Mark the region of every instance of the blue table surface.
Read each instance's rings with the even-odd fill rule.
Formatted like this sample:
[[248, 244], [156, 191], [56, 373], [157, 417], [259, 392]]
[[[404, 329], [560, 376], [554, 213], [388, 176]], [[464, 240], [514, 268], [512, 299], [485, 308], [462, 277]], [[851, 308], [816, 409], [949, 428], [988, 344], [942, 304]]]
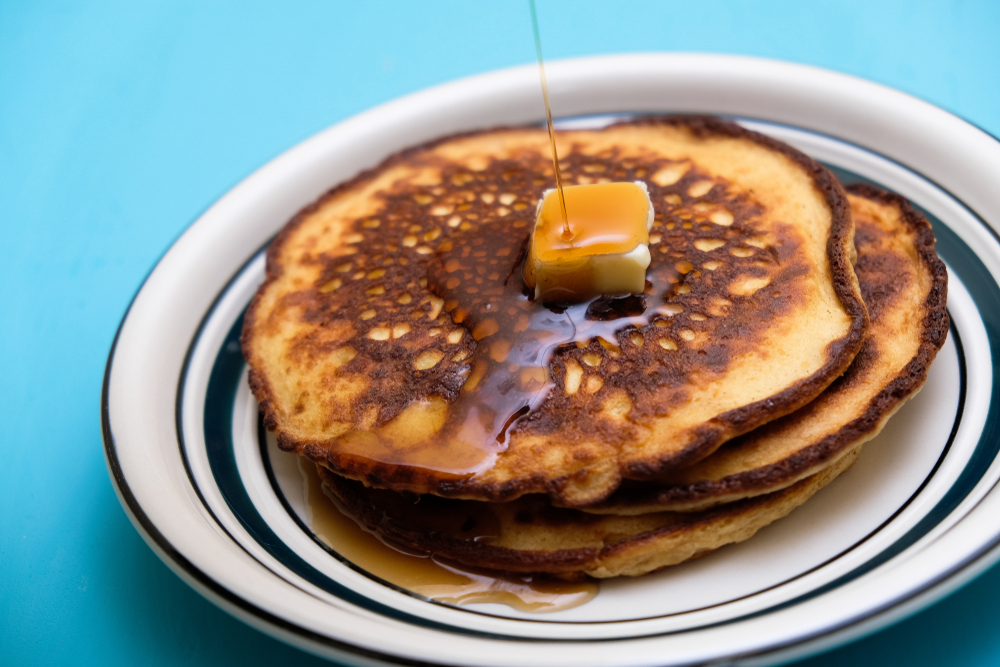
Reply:
[[[319, 130], [379, 103], [457, 77], [534, 61], [527, 2], [133, 2], [39, 2], [0, 0], [0, 222], [7, 251], [0, 262], [0, 286], [7, 304], [0, 316], [0, 400], [6, 425], [0, 470], [0, 665], [100, 664], [325, 664], [235, 620], [203, 599], [164, 566], [133, 529], [116, 498], [103, 461], [98, 409], [103, 368], [116, 328], [140, 282], [171, 243], [207, 206], [259, 166]], [[539, 16], [546, 58], [635, 51], [696, 51], [754, 55], [816, 65], [881, 82], [931, 101], [1000, 136], [1000, 2], [905, 2], [901, 0], [632, 2], [539, 0]], [[947, 599], [882, 632], [801, 663], [805, 665], [1000, 665], [1000, 567], [994, 568]]]

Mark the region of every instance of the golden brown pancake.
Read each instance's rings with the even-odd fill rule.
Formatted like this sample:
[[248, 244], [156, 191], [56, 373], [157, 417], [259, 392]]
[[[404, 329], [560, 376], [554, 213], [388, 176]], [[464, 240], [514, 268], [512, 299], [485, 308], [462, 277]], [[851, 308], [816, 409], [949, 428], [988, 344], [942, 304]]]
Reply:
[[935, 252], [933, 231], [927, 221], [903, 198], [860, 183], [847, 188], [855, 220], [858, 257], [855, 267], [871, 322], [864, 344], [848, 371], [812, 402], [801, 409], [727, 443], [713, 455], [692, 466], [668, 476], [662, 483], [622, 488], [591, 511], [636, 515], [657, 510], [692, 511], [781, 489], [832, 465], [856, 446], [875, 437], [897, 409], [923, 387], [929, 367], [946, 338], [949, 327], [946, 268]]
[[485, 503], [428, 496], [408, 498], [390, 490], [370, 488], [318, 466], [320, 477], [349, 514], [390, 542], [446, 558], [471, 566], [511, 572], [549, 573], [563, 576], [583, 574], [598, 578], [641, 575], [706, 554], [722, 546], [746, 540], [763, 527], [791, 512], [854, 463], [861, 449], [857, 447], [828, 468], [781, 491], [731, 503], [699, 512], [658, 512], [634, 516], [599, 515], [551, 506], [543, 495], [529, 495], [504, 503]]
[[572, 183], [643, 180], [648, 184], [655, 211], [646, 295], [552, 309], [530, 301], [517, 275], [539, 195], [553, 183], [546, 133], [538, 128], [504, 129], [451, 137], [404, 152], [326, 194], [291, 220], [268, 250], [267, 279], [247, 311], [242, 341], [253, 391], [281, 447], [304, 455], [343, 476], [396, 490], [494, 502], [542, 492], [567, 507], [592, 504], [610, 495], [624, 479], [651, 480], [704, 459], [728, 440], [803, 406], [845, 370], [860, 347], [867, 317], [853, 270], [853, 225], [845, 194], [827, 170], [790, 147], [727, 122], [705, 118], [668, 118], [558, 134], [565, 177]]

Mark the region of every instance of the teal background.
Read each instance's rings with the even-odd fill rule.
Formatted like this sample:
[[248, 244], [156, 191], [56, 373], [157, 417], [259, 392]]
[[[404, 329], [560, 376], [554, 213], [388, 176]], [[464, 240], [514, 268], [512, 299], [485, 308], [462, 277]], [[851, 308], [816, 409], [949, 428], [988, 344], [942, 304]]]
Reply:
[[[145, 545], [118, 505], [103, 462], [98, 409], [103, 368], [116, 327], [143, 278], [174, 239], [213, 201], [266, 161], [323, 128], [381, 102], [450, 79], [534, 60], [527, 2], [111, 2], [67, 3], [0, 0], [0, 304], [0, 413], [4, 421], [0, 466], [0, 665], [252, 665], [325, 663], [245, 626], [202, 599], [167, 569]], [[928, 100], [1000, 135], [1000, 2], [896, 2], [892, 1], [598, 2], [538, 0], [539, 17], [546, 58], [633, 51], [670, 50], [748, 54], [817, 65], [878, 81]], [[953, 596], [886, 631], [802, 663], [806, 665], [998, 665], [1000, 655], [1000, 568], [994, 568]]]

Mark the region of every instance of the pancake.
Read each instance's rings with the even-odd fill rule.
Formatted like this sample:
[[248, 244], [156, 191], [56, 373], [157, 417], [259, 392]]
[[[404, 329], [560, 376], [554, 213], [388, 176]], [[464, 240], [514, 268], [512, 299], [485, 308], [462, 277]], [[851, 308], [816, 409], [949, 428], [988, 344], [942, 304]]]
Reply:
[[799, 410], [727, 443], [712, 456], [657, 483], [621, 489], [590, 511], [635, 514], [664, 510], [693, 511], [784, 488], [833, 464], [854, 447], [875, 437], [899, 407], [918, 392], [926, 380], [927, 370], [948, 335], [947, 270], [935, 252], [933, 231], [927, 221], [903, 198], [867, 185], [856, 184], [847, 187], [855, 221], [858, 258], [855, 267], [871, 322], [864, 344], [848, 371], [815, 400]]
[[518, 274], [538, 198], [553, 182], [546, 132], [535, 128], [502, 129], [451, 137], [400, 153], [330, 192], [295, 216], [268, 250], [267, 278], [246, 313], [242, 342], [253, 392], [282, 449], [304, 455], [339, 474], [378, 487], [488, 502], [542, 492], [563, 506], [587, 506], [608, 497], [625, 479], [650, 480], [698, 462], [730, 439], [806, 405], [847, 368], [860, 346], [868, 319], [853, 270], [853, 223], [844, 191], [828, 171], [804, 155], [776, 141], [716, 119], [679, 117], [631, 122], [597, 130], [559, 132], [564, 176], [571, 183], [644, 180], [655, 209], [646, 294], [550, 309], [529, 299]]
[[408, 498], [394, 491], [372, 488], [329, 472], [324, 466], [317, 466], [322, 480], [350, 515], [391, 543], [450, 559], [468, 566], [509, 572], [544, 573], [566, 576], [585, 574], [592, 577], [637, 576], [708, 554], [725, 545], [746, 540], [763, 527], [791, 512], [854, 463], [861, 450], [856, 447], [830, 467], [781, 491], [697, 512], [659, 512], [635, 516], [599, 515], [551, 506], [543, 496], [530, 495], [505, 503], [485, 503], [428, 496]]

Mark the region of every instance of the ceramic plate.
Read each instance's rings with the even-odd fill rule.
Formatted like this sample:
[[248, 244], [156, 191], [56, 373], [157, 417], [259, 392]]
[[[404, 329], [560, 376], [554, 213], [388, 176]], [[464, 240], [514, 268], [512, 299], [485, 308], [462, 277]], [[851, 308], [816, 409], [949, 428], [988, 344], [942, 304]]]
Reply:
[[297, 462], [277, 450], [261, 427], [238, 343], [243, 311], [263, 278], [266, 243], [295, 212], [330, 187], [402, 148], [449, 133], [495, 125], [536, 123], [543, 117], [536, 67], [523, 67], [477, 76], [408, 96], [338, 124], [285, 153], [249, 177], [203, 214], [163, 257], [133, 300], [108, 360], [102, 404], [106, 458], [121, 502], [145, 540], [178, 575], [219, 606], [265, 632], [318, 654], [349, 664], [572, 665], [682, 665], [724, 661], [761, 664], [792, 659], [851, 640], [910, 614], [969, 580], [1000, 557], [1000, 466], [995, 373], [1000, 331], [1000, 187], [1000, 142], [960, 119], [902, 93], [842, 75], [795, 65], [737, 57], [649, 54], [560, 61], [548, 65], [554, 109], [566, 125], [597, 125], [631, 114], [690, 112], [720, 114], [792, 144], [833, 168], [845, 182], [869, 180], [910, 198], [934, 223], [940, 253], [949, 267], [952, 329], [923, 389], [865, 449], [857, 465], [800, 509], [750, 540], [694, 562], [636, 579], [605, 581], [596, 599], [581, 607], [548, 614], [521, 613], [500, 605], [450, 606], [393, 587], [326, 547], [309, 532]]

